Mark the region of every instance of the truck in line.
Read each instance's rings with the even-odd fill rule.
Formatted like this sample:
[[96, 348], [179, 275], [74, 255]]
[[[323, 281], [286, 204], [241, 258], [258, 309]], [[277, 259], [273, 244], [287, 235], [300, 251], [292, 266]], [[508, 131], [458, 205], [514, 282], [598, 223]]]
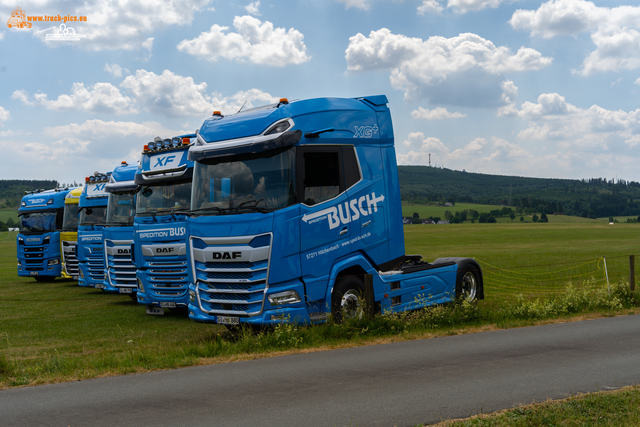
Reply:
[[165, 308], [188, 308], [188, 272], [186, 248], [187, 235], [186, 216], [190, 208], [193, 162], [188, 160], [188, 150], [196, 134], [180, 136], [164, 140], [158, 137], [144, 146], [139, 168], [134, 179], [139, 188], [136, 203], [136, 215], [134, 221], [134, 258], [137, 269], [137, 299], [140, 304], [144, 304], [148, 314], [163, 315]]
[[36, 281], [52, 281], [57, 277], [61, 277], [61, 255], [60, 230], [62, 229], [65, 198], [69, 192], [69, 188], [57, 188], [49, 190], [40, 189], [26, 192], [22, 199], [18, 213], [19, 218], [20, 230], [16, 238], [17, 248], [17, 262], [18, 276], [29, 276], [34, 277]]
[[386, 95], [351, 99], [325, 98], [288, 102], [285, 98], [276, 104], [225, 116], [217, 112], [202, 124], [188, 158], [194, 162], [191, 209], [188, 221], [189, 238], [187, 254], [190, 268], [189, 317], [195, 321], [232, 325], [244, 324], [259, 326], [284, 322], [314, 323], [324, 321], [332, 315], [337, 319], [367, 314], [396, 312], [449, 302], [459, 298], [474, 300], [483, 297], [482, 272], [477, 262], [469, 258], [440, 258], [430, 263], [422, 260], [422, 255], [405, 255], [400, 194], [392, 123]]
[[106, 174], [95, 172], [93, 176], [86, 177], [84, 187], [79, 202], [79, 217], [77, 249], [77, 256], [79, 263], [79, 274], [78, 285], [85, 287], [103, 288], [104, 278], [103, 233], [106, 217], [106, 212], [108, 197], [105, 187], [110, 178], [110, 173]]
[[82, 193], [82, 186], [69, 191], [64, 200], [64, 206], [63, 223], [60, 235], [62, 264], [61, 273], [62, 278], [69, 279], [78, 280], [78, 262], [76, 254], [77, 235], [79, 215], [78, 211], [79, 199]]
[[138, 186], [135, 182], [135, 176], [138, 166], [129, 164], [124, 160], [112, 173], [109, 182], [105, 185], [105, 190], [108, 194], [105, 228], [103, 230], [104, 275], [103, 290], [107, 292], [116, 292], [126, 294], [135, 300], [136, 286], [136, 267], [132, 260], [131, 249], [133, 242], [133, 225], [135, 213], [135, 199]]

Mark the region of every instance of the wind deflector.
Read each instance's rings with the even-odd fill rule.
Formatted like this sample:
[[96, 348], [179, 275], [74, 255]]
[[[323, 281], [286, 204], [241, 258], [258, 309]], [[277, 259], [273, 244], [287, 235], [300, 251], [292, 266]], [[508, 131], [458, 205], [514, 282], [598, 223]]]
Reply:
[[198, 141], [201, 145], [192, 146], [189, 151], [188, 159], [194, 161], [200, 161], [208, 158], [228, 156], [242, 154], [252, 154], [292, 146], [298, 143], [302, 137], [302, 130], [298, 130], [286, 131], [272, 138], [267, 137], [270, 135], [260, 135], [253, 137], [241, 138], [237, 140], [231, 140], [207, 143], [199, 138]]

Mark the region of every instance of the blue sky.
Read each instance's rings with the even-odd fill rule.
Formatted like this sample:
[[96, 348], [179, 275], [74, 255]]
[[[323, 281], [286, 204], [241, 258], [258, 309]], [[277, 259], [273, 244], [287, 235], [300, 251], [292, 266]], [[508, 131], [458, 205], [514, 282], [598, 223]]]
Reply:
[[[640, 107], [640, 7], [636, 2], [567, 0], [538, 1], [518, 0], [321, 0], [231, 2], [216, 0], [75, 1], [0, 1], [0, 148], [0, 179], [55, 179], [61, 182], [79, 182], [94, 171], [110, 171], [123, 160], [136, 162], [143, 144], [157, 136], [165, 138], [194, 131], [213, 110], [234, 114], [246, 101], [246, 107], [266, 104], [283, 97], [298, 99], [329, 96], [344, 97], [384, 94], [390, 99], [399, 164], [427, 164], [430, 153], [432, 165], [479, 173], [558, 178], [604, 177], [640, 181]], [[86, 22], [68, 22], [78, 40], [46, 40], [60, 30], [60, 22], [33, 22], [31, 29], [6, 26], [15, 7], [23, 8], [27, 16], [87, 16]]]

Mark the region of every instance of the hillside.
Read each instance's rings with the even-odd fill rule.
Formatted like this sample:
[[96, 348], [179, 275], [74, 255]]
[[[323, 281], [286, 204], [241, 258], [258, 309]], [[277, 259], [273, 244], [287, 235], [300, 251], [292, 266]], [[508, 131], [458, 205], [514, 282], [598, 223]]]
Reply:
[[0, 207], [12, 208], [17, 209], [25, 191], [31, 191], [37, 189], [51, 189], [57, 187], [58, 182], [54, 180], [0, 180]]
[[525, 208], [532, 208], [539, 212], [553, 213], [560, 212], [567, 214], [592, 218], [614, 216], [640, 216], [640, 183], [621, 180], [616, 181], [597, 178], [584, 180], [531, 178], [471, 173], [426, 166], [399, 166], [400, 189], [403, 201], [416, 203], [439, 202], [449, 201], [497, 205], [501, 204]]

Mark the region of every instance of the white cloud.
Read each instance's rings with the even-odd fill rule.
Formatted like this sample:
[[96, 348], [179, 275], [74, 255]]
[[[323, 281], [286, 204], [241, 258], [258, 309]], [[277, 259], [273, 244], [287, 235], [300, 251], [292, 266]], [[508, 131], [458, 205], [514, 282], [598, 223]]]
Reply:
[[138, 59], [140, 59], [145, 62], [148, 62], [152, 56], [152, 52], [154, 40], [154, 37], [149, 37], [143, 42], [141, 46], [146, 51], [144, 56]]
[[634, 84], [639, 85], [640, 85], [640, 78], [638, 78], [634, 83]]
[[84, 83], [74, 83], [72, 86], [72, 93], [69, 95], [65, 94], [61, 95], [55, 100], [49, 100], [47, 94], [41, 93], [37, 93], [33, 95], [33, 100], [28, 99], [30, 98], [26, 91], [22, 90], [15, 90], [11, 98], [21, 101], [23, 104], [33, 106], [35, 105], [42, 106], [50, 110], [63, 111], [69, 111], [78, 110], [96, 114], [125, 114], [136, 113], [137, 111], [131, 98], [125, 96], [114, 86], [109, 83], [97, 83], [93, 86], [85, 87]]
[[591, 2], [583, 0], [552, 0], [542, 4], [537, 10], [517, 10], [512, 16], [510, 23], [514, 29], [529, 31], [532, 36], [541, 36], [545, 39], [563, 35], [568, 36], [575, 36], [583, 32], [591, 32], [591, 39], [597, 48], [584, 59], [582, 69], [575, 72], [586, 76], [599, 72], [614, 71], [640, 68], [640, 6], [620, 6], [615, 8], [599, 7]]
[[351, 37], [345, 53], [348, 70], [354, 72], [387, 69], [391, 71], [390, 78], [393, 88], [405, 91], [405, 99], [412, 100], [429, 99], [434, 103], [453, 105], [495, 106], [503, 104], [501, 98], [502, 90], [500, 86], [504, 79], [499, 76], [505, 73], [539, 69], [551, 65], [552, 59], [543, 56], [534, 49], [522, 47], [514, 54], [506, 46], [496, 47], [492, 42], [474, 34], [466, 33], [450, 38], [434, 36], [425, 41], [419, 38], [414, 38], [393, 34], [389, 29], [384, 28], [370, 33], [369, 38], [360, 33]]
[[128, 74], [130, 73], [128, 69], [124, 68], [123, 68], [117, 64], [107, 64], [109, 63], [105, 64], [104, 71], [106, 71], [113, 75], [113, 77], [117, 78], [121, 78], [123, 75], [123, 73]]
[[367, 10], [370, 8], [370, 4], [371, 0], [336, 0], [336, 2], [345, 4], [345, 9], [353, 8], [357, 8], [363, 10]]
[[192, 77], [186, 77], [175, 74], [168, 70], [164, 70], [161, 76], [147, 70], [137, 70], [135, 75], [130, 75], [121, 83], [121, 87], [129, 90], [140, 104], [150, 112], [163, 115], [168, 117], [185, 116], [204, 117], [208, 116], [215, 110], [219, 110], [226, 114], [235, 113], [246, 102], [245, 108], [252, 108], [255, 102], [259, 105], [276, 102], [277, 98], [256, 88], [226, 97], [218, 92], [208, 94], [206, 83], [195, 83]]
[[505, 104], [506, 105], [498, 109], [497, 116], [500, 117], [514, 117], [518, 115], [518, 111], [516, 105], [516, 101], [518, 93], [518, 89], [513, 82], [509, 80], [505, 80], [501, 85], [503, 92], [502, 99]]
[[108, 139], [134, 136], [139, 139], [152, 139], [156, 136], [168, 137], [169, 134], [173, 135], [175, 132], [168, 130], [164, 126], [157, 122], [146, 122], [142, 123], [130, 122], [103, 121], [98, 119], [84, 121], [84, 124], [72, 124], [45, 128], [42, 134], [55, 138], [80, 138], [89, 139], [93, 138]]
[[[140, 49], [151, 33], [156, 30], [164, 30], [172, 26], [189, 26], [193, 21], [195, 14], [207, 9], [212, 0], [147, 0], [140, 2], [130, 2], [124, 3], [119, 0], [95, 0], [64, 2], [49, 0], [28, 0], [20, 3], [21, 7], [29, 13], [45, 12], [49, 15], [63, 15], [87, 16], [87, 22], [76, 22], [66, 25], [74, 28], [77, 34], [83, 34], [87, 36], [78, 43], [73, 43], [75, 47], [92, 50], [135, 50]], [[7, 3], [0, 7], [8, 15], [16, 5]], [[50, 47], [60, 47], [60, 42], [46, 42], [43, 32], [40, 37]]]
[[556, 93], [540, 94], [536, 103], [528, 102], [523, 103], [517, 115], [530, 121], [528, 127], [518, 134], [519, 139], [528, 140], [554, 140], [566, 147], [599, 147], [606, 150], [615, 145], [625, 145], [631, 147], [640, 144], [640, 109], [627, 112], [621, 110], [613, 111], [594, 105], [587, 109], [577, 107], [567, 102], [564, 97]]
[[208, 32], [203, 32], [195, 39], [181, 41], [177, 46], [179, 50], [210, 61], [217, 61], [219, 57], [231, 60], [247, 60], [254, 63], [276, 66], [284, 66], [294, 64], [300, 64], [310, 59], [306, 52], [306, 47], [303, 41], [304, 37], [302, 33], [294, 29], [275, 28], [271, 22], [267, 21], [263, 22], [251, 16], [234, 17], [233, 24], [237, 32], [228, 32], [229, 27], [213, 25]]
[[245, 7], [246, 12], [250, 14], [250, 15], [259, 16], [261, 15], [259, 11], [260, 3], [260, 1], [256, 1], [251, 3], [246, 6]]
[[4, 32], [0, 32], [0, 41], [3, 40], [5, 34]]
[[3, 126], [3, 122], [9, 120], [10, 112], [2, 107], [1, 105], [0, 107], [0, 126]]
[[496, 8], [505, 0], [448, 0], [448, 7], [452, 8], [458, 13], [466, 13], [472, 11], [478, 11], [485, 8]]
[[411, 112], [412, 117], [416, 119], [431, 120], [440, 120], [456, 118], [463, 118], [468, 116], [462, 113], [456, 112], [449, 112], [446, 108], [438, 107], [432, 110], [426, 109], [422, 107], [418, 107], [420, 108]]
[[443, 6], [436, 0], [423, 0], [421, 5], [417, 8], [417, 12], [419, 15], [434, 14], [440, 14], [443, 10]]

